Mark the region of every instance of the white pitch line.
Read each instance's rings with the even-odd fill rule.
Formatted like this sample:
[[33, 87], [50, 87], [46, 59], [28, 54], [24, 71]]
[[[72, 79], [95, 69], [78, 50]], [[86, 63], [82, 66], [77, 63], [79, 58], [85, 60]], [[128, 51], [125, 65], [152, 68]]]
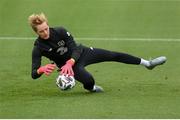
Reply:
[[180, 39], [170, 38], [75, 38], [78, 40], [90, 40], [94, 41], [92, 40], [103, 41], [109, 41], [107, 40], [112, 41], [159, 41], [170, 42], [174, 42], [172, 41], [176, 42], [180, 42]]
[[[85, 40], [100, 41], [109, 41], [107, 40], [112, 41], [160, 41], [164, 42], [162, 41], [167, 42], [180, 42], [180, 37], [179, 39], [177, 38], [120, 38], [116, 37], [118, 38], [103, 37], [105, 38], [101, 37], [103, 38], [99, 37], [91, 37], [93, 38], [89, 37], [78, 37], [80, 38], [75, 38], [75, 40]], [[0, 40], [34, 40], [37, 38], [33, 37], [0, 37]]]
[[33, 40], [37, 38], [34, 37], [0, 37], [0, 40]]

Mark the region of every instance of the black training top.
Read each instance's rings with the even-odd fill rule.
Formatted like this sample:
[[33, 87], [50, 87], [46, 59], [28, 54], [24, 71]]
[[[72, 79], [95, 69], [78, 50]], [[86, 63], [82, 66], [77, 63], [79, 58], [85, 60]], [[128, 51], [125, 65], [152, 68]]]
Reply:
[[65, 64], [65, 63], [68, 59], [72, 58], [76, 61], [78, 60], [83, 50], [83, 46], [81, 45], [77, 45], [73, 39], [72, 35], [65, 29], [62, 27], [58, 27], [60, 28], [50, 28], [50, 35], [49, 39], [45, 40], [41, 39], [43, 38], [38, 37], [34, 43], [34, 47], [32, 51], [32, 78], [35, 79], [41, 76], [42, 75], [37, 74], [37, 70], [41, 65], [41, 57], [44, 56], [55, 62], [58, 67], [59, 67]]

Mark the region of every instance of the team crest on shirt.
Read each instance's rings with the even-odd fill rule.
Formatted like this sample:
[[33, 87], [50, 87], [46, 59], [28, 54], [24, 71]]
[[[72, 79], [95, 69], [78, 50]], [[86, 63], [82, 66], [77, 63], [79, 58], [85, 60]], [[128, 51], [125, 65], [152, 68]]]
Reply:
[[64, 40], [62, 40], [57, 43], [59, 47], [60, 46], [64, 46], [65, 44]]

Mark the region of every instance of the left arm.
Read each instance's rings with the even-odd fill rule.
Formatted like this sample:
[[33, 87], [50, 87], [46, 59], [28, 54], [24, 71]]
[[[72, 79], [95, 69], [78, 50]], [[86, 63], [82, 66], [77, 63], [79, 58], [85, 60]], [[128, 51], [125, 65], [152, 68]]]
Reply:
[[67, 60], [65, 65], [61, 67], [61, 74], [66, 74], [72, 76], [74, 76], [74, 73], [72, 68], [75, 63], [80, 57], [81, 54], [83, 50], [81, 46], [82, 45], [77, 45], [73, 38], [73, 37], [68, 31], [63, 28], [61, 28], [59, 32], [61, 36], [63, 36], [65, 41], [68, 48], [69, 49], [72, 51], [71, 58], [68, 60]]

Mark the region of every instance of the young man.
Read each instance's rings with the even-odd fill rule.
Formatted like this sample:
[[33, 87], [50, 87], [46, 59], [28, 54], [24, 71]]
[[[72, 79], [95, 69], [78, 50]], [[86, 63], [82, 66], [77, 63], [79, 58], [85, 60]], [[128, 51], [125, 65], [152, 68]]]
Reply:
[[[69, 76], [74, 76], [76, 80], [77, 80], [83, 84], [84, 88], [92, 92], [100, 92], [104, 90], [99, 86], [95, 85], [95, 82], [93, 77], [87, 70], [86, 72], [85, 66], [95, 63], [97, 63], [107, 61], [112, 61], [124, 63], [129, 64], [142, 65], [151, 70], [152, 69], [158, 65], [160, 65], [166, 62], [166, 57], [162, 56], [155, 59], [149, 61], [124, 53], [110, 51], [96, 48], [88, 47], [84, 46], [80, 44], [76, 44], [72, 36], [67, 30], [62, 27], [52, 28], [49, 27], [47, 19], [43, 13], [39, 14], [34, 14], [30, 16], [29, 17], [29, 22], [32, 28], [38, 36], [34, 44], [34, 47], [32, 51], [32, 78], [34, 79], [39, 78], [42, 74], [49, 75], [54, 71], [56, 66], [60, 69], [60, 74], [71, 75]], [[56, 64], [49, 64], [42, 66], [41, 65], [41, 57], [44, 56], [48, 58]]]

